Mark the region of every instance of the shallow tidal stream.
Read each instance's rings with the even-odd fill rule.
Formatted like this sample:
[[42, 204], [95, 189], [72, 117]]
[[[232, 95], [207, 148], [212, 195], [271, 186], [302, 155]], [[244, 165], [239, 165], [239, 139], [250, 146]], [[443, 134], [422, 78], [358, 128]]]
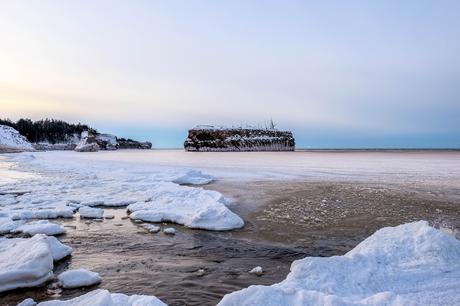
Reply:
[[[170, 305], [215, 305], [227, 293], [255, 284], [271, 284], [282, 280], [288, 272], [290, 264], [293, 260], [307, 256], [303, 250], [282, 246], [255, 243], [241, 239], [235, 239], [231, 232], [221, 233], [187, 229], [178, 225], [165, 224], [165, 227], [175, 227], [178, 232], [174, 236], [158, 233], [151, 233], [129, 219], [120, 219], [126, 215], [124, 209], [106, 209], [106, 212], [114, 214], [116, 218], [102, 222], [86, 221], [78, 219], [58, 221], [66, 227], [67, 233], [59, 238], [62, 242], [74, 248], [72, 255], [58, 264], [55, 269], [56, 274], [65, 269], [85, 267], [101, 274], [103, 281], [99, 286], [114, 292], [123, 292], [127, 294], [148, 294], [155, 295]], [[27, 297], [32, 297], [37, 301], [54, 297], [67, 298], [77, 296], [93, 288], [60, 291], [51, 284], [46, 287], [13, 291], [0, 297], [3, 305], [13, 305]], [[261, 278], [247, 272], [257, 265], [263, 266], [266, 272]], [[203, 269], [204, 273], [198, 270]]]

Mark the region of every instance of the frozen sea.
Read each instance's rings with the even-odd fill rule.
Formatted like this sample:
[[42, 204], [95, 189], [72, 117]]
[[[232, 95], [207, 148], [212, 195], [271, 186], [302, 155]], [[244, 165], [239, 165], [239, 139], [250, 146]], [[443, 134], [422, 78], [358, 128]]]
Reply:
[[[99, 287], [113, 292], [154, 295], [170, 305], [215, 305], [227, 294], [254, 284], [270, 285], [284, 280], [293, 261], [309, 256], [343, 255], [380, 228], [420, 220], [428, 220], [430, 224], [456, 235], [460, 227], [460, 151], [331, 151], [195, 153], [178, 150], [120, 150], [94, 153], [60, 152], [38, 152], [0, 155], [0, 195], [3, 199], [0, 213], [26, 221], [30, 218], [48, 216], [65, 228], [66, 233], [57, 238], [74, 249], [71, 257], [55, 265], [55, 274], [68, 269], [87, 268], [100, 274], [103, 280]], [[27, 297], [33, 297], [38, 301], [75, 297], [94, 288], [58, 291], [52, 285], [43, 288], [21, 289], [0, 295], [0, 299], [10, 306]], [[101, 208], [114, 218], [97, 222], [90, 219], [80, 219], [77, 210], [81, 205]], [[151, 233], [145, 225], [150, 220], [162, 228], [175, 227], [176, 235]], [[181, 207], [185, 202], [191, 210], [175, 214], [170, 213], [170, 207]], [[260, 277], [247, 272], [257, 266], [262, 266], [265, 274]], [[136, 215], [136, 219], [126, 219], [126, 206]], [[160, 204], [153, 207], [149, 204], [151, 199]], [[75, 218], [60, 218], [69, 214]], [[209, 218], [218, 215], [219, 219]]]
[[[137, 169], [173, 169], [196, 168], [219, 179], [244, 181], [257, 180], [293, 180], [297, 179], [308, 180], [351, 180], [393, 183], [405, 182], [413, 184], [431, 184], [448, 187], [458, 187], [460, 180], [460, 151], [345, 151], [307, 151], [285, 152], [202, 152], [194, 153], [181, 150], [119, 150], [117, 151], [102, 151], [95, 154], [79, 154], [75, 152], [66, 152], [60, 151], [31, 153], [45, 162], [54, 162], [56, 169], [62, 168], [67, 169], [80, 166], [91, 167], [112, 167], [126, 171], [133, 171]], [[0, 156], [0, 170], [3, 178], [14, 178], [18, 176], [18, 172], [12, 171], [4, 164], [13, 154]]]

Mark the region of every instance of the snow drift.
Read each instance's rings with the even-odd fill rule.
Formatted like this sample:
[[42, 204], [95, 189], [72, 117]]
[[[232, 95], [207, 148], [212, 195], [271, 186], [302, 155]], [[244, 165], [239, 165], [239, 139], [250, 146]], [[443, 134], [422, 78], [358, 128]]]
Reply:
[[226, 295], [218, 305], [223, 306], [264, 305], [386, 305], [460, 305], [460, 242], [453, 237], [429, 226], [425, 220], [398, 226], [383, 228], [369, 237], [345, 255], [324, 258], [316, 257], [308, 257], [294, 262], [286, 279], [280, 283], [270, 286], [254, 286]]

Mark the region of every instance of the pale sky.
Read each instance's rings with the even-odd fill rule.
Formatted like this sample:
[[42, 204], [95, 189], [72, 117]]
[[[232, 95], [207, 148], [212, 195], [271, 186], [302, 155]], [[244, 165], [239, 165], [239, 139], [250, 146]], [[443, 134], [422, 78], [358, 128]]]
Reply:
[[188, 128], [198, 124], [234, 125], [247, 124], [261, 124], [272, 116], [280, 128], [293, 130], [299, 147], [460, 147], [460, 1], [234, 1], [130, 1], [0, 0], [0, 117], [16, 120], [22, 116], [36, 120], [47, 117], [89, 124], [100, 131], [150, 141], [157, 147], [181, 147]]

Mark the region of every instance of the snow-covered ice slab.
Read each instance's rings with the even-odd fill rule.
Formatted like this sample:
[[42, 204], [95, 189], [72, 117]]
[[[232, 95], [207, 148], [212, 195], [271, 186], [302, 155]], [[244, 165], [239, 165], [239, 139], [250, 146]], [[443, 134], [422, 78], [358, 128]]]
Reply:
[[33, 221], [19, 226], [11, 232], [21, 232], [33, 236], [37, 234], [44, 234], [50, 236], [59, 235], [65, 233], [65, 229], [61, 225], [50, 222], [47, 220], [41, 220], [37, 221]]
[[110, 293], [109, 291], [101, 289], [97, 289], [88, 293], [72, 299], [64, 301], [55, 300], [51, 301], [48, 301], [37, 304], [37, 306], [89, 306], [87, 305], [96, 306], [168, 306], [160, 300], [154, 296], [139, 295], [135, 295], [129, 296], [124, 294], [118, 293]]
[[150, 197], [148, 202], [138, 202], [128, 206], [128, 210], [132, 219], [137, 219], [149, 222], [161, 222], [165, 221], [178, 223], [191, 228], [196, 228], [212, 230], [227, 230], [244, 227], [244, 221], [237, 215], [229, 210], [226, 206], [228, 201], [218, 192], [191, 187], [183, 186], [168, 182], [163, 182], [157, 184], [149, 193]]
[[68, 289], [95, 285], [100, 283], [102, 279], [98, 273], [94, 272], [84, 269], [75, 269], [71, 270], [68, 270], [62, 273], [58, 277], [58, 279], [61, 283], [63, 288]]
[[398, 226], [383, 228], [365, 240], [345, 255], [321, 258], [317, 257], [308, 257], [294, 262], [286, 279], [280, 283], [270, 286], [254, 286], [226, 295], [218, 305], [227, 306], [261, 305], [265, 306], [280, 305], [460, 305], [460, 242], [453, 237], [429, 226], [425, 220]]
[[72, 249], [61, 243], [54, 237], [39, 234], [31, 238], [16, 238], [12, 239], [0, 238], [0, 292], [19, 288], [39, 286], [53, 277], [53, 262], [61, 259], [71, 254]]
[[4, 234], [9, 233], [14, 230], [18, 227], [24, 223], [24, 221], [13, 221], [10, 217], [4, 216], [6, 217], [0, 217], [0, 235]]

